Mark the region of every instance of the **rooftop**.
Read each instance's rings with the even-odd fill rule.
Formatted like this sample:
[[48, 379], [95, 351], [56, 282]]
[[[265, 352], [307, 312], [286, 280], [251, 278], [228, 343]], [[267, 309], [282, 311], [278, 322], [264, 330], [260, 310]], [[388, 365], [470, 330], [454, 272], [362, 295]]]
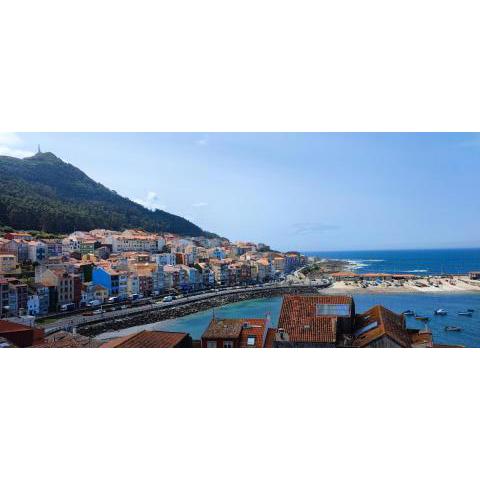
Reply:
[[64, 331], [59, 331], [48, 336], [44, 338], [44, 343], [39, 344], [34, 346], [36, 348], [95, 348], [100, 346], [103, 342], [78, 334], [71, 333]]
[[353, 300], [351, 296], [337, 295], [284, 295], [278, 327], [283, 330], [288, 334], [288, 340], [294, 342], [319, 343], [335, 343], [337, 334], [337, 317], [350, 317], [353, 310]]
[[246, 321], [242, 319], [217, 319], [213, 318], [205, 331], [202, 336], [202, 338], [207, 339], [230, 338], [234, 339], [239, 338], [241, 333], [243, 325]]
[[397, 314], [386, 308], [380, 305], [377, 305], [362, 314], [357, 316], [357, 330], [354, 334], [355, 338], [352, 345], [354, 347], [364, 347], [368, 345], [372, 342], [379, 339], [385, 335], [402, 347], [412, 347], [412, 338], [404, 326], [404, 319], [402, 315]]
[[111, 340], [102, 345], [102, 348], [175, 348], [189, 335], [186, 333], [159, 331], [142, 331], [125, 337], [123, 337]]
[[6, 333], [16, 332], [27, 331], [31, 331], [32, 329], [33, 328], [22, 324], [13, 322], [6, 320], [0, 320], [0, 335]]
[[267, 319], [247, 319], [243, 320], [243, 324], [242, 329], [240, 335], [240, 342], [239, 346], [242, 348], [263, 348], [265, 335], [267, 326]]
[[273, 348], [273, 343], [274, 343], [277, 331], [277, 329], [275, 328], [269, 328], [266, 335], [264, 346], [264, 348]]
[[304, 323], [309, 322], [313, 319], [324, 316], [350, 316], [352, 311], [353, 301], [352, 297], [344, 295], [284, 295], [279, 321], [279, 327], [282, 328], [291, 323]]

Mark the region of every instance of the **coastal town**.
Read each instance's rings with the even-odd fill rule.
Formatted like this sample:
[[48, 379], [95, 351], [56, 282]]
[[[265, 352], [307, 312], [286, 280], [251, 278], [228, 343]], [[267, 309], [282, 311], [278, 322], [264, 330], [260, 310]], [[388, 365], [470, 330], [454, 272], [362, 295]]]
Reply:
[[[234, 242], [218, 237], [186, 237], [167, 233], [156, 234], [137, 229], [120, 231], [99, 229], [60, 236], [9, 229], [0, 239], [0, 343], [5, 346], [68, 347], [90, 346], [117, 347], [165, 346], [180, 347], [330, 347], [389, 346], [414, 347], [435, 345], [430, 330], [408, 329], [404, 316], [379, 305], [365, 313], [357, 314], [351, 293], [358, 289], [420, 289], [480, 288], [480, 274], [472, 271], [467, 278], [421, 278], [411, 274], [359, 273], [343, 270], [349, 262], [310, 258], [298, 252], [279, 252], [262, 243]], [[268, 317], [255, 319], [218, 319], [213, 311], [211, 323], [200, 339], [193, 339], [185, 332], [143, 331], [102, 342], [95, 337], [102, 332], [151, 323], [242, 300], [272, 296], [283, 296], [282, 311], [276, 327]]]
[[98, 229], [87, 232], [78, 231], [66, 236], [43, 235], [38, 233], [19, 231], [5, 231], [0, 239], [0, 310], [2, 318], [33, 317], [37, 319], [53, 314], [91, 308], [95, 314], [104, 304], [115, 304], [127, 301], [133, 302], [152, 297], [162, 297], [165, 302], [173, 301], [177, 296], [236, 286], [251, 286], [284, 280], [289, 273], [297, 270], [307, 263], [306, 257], [297, 252], [282, 253], [271, 251], [267, 245], [248, 242], [231, 242], [223, 238], [186, 237], [170, 234], [154, 234], [139, 230], [114, 231]]

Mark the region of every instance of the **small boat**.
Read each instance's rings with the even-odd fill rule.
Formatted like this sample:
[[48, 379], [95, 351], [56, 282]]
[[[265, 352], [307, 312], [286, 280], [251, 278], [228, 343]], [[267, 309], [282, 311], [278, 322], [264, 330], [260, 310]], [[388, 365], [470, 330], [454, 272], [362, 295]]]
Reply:
[[445, 310], [440, 308], [440, 309], [435, 310], [434, 314], [437, 315], [444, 316], [448, 314], [449, 313]]
[[458, 312], [458, 315], [463, 316], [465, 316], [472, 317], [472, 313], [474, 312], [469, 311], [465, 311], [463, 312]]
[[416, 316], [416, 318], [415, 316], [416, 320], [423, 321], [424, 321], [424, 322], [429, 320], [429, 317], [423, 316]]
[[408, 316], [414, 316], [415, 314], [416, 313], [412, 310], [407, 310], [403, 312], [403, 315]]
[[465, 311], [473, 313], [475, 310], [473, 309], [468, 309]]
[[462, 330], [462, 328], [455, 326], [446, 326], [445, 329], [446, 332], [461, 332]]

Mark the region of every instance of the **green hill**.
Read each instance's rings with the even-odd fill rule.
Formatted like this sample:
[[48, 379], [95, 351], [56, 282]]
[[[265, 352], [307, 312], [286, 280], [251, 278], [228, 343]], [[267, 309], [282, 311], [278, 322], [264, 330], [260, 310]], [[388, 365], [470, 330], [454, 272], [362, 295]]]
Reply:
[[96, 228], [104, 228], [118, 230], [126, 228], [141, 228], [153, 232], [169, 232], [184, 235], [198, 236], [202, 235], [213, 236], [188, 220], [161, 210], [152, 211], [122, 196], [93, 180], [79, 169], [63, 161], [51, 153], [39, 153], [31, 157], [22, 159], [0, 155], [0, 225], [7, 225], [17, 229], [29, 229], [40, 230], [56, 233], [67, 233], [77, 230], [90, 230]]

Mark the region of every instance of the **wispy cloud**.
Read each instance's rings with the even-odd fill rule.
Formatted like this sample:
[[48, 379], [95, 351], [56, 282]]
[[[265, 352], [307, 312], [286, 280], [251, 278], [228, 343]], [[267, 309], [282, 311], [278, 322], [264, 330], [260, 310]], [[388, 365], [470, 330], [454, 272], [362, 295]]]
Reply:
[[146, 198], [142, 199], [134, 199], [134, 201], [151, 210], [159, 209], [164, 211], [167, 207], [163, 204], [161, 202], [160, 196], [155, 192], [148, 192]]
[[306, 222], [302, 223], [297, 223], [292, 225], [293, 234], [300, 235], [310, 234], [315, 233], [321, 233], [334, 230], [338, 230], [340, 227], [336, 225], [325, 224], [317, 222]]
[[22, 158], [28, 157], [34, 155], [34, 152], [20, 148], [23, 142], [19, 135], [12, 133], [4, 133], [0, 132], [0, 155], [10, 156]]
[[194, 203], [193, 202], [192, 207], [196, 208], [199, 208], [208, 206], [208, 203], [206, 202], [196, 202], [198, 203]]
[[200, 146], [204, 146], [208, 145], [208, 141], [207, 137], [202, 137], [204, 138], [197, 139], [195, 142], [196, 145]]

